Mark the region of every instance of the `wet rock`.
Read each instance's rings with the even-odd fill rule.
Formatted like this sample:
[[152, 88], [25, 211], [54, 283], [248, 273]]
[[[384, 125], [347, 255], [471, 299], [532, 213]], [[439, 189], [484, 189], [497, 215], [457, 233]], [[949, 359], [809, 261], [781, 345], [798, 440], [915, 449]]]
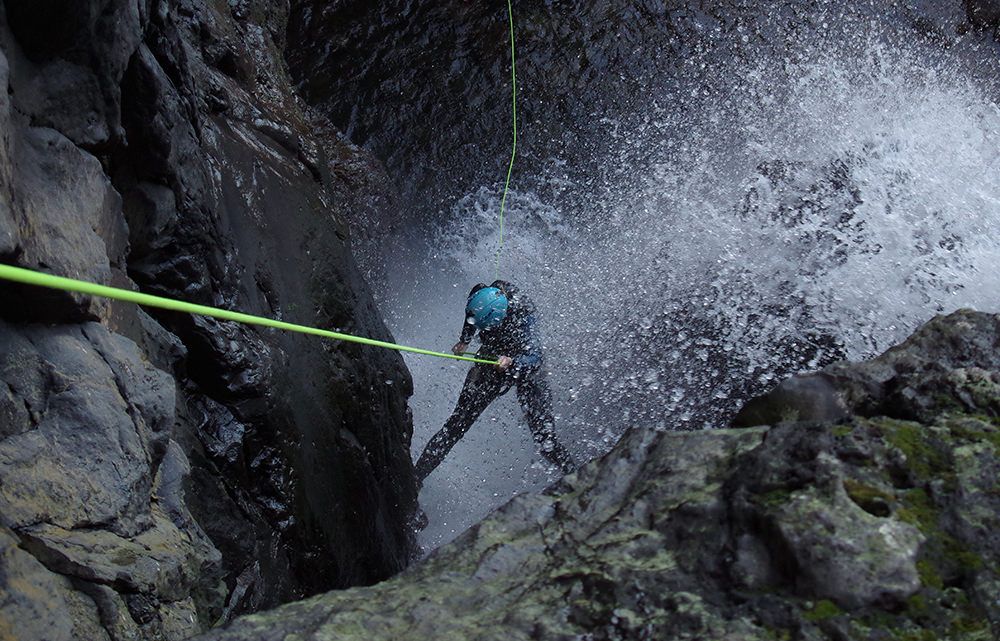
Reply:
[[[509, 42], [506, 7], [462, 2], [415, 4], [399, 1], [377, 3], [300, 0], [291, 3], [287, 59], [300, 91], [355, 143], [374, 150], [404, 194], [402, 212], [371, 218], [371, 223], [397, 228], [403, 225], [427, 215], [426, 204], [443, 202], [448, 191], [479, 183], [479, 175], [501, 175], [510, 151]], [[602, 116], [618, 117], [623, 103], [631, 104], [657, 70], [669, 65], [678, 46], [671, 33], [689, 12], [656, 2], [606, 2], [593, 5], [537, 4], [516, 8], [519, 84], [530, 89], [522, 94], [520, 106], [524, 119], [534, 123], [547, 135], [522, 141], [521, 170], [542, 158], [550, 158], [577, 147], [599, 156], [593, 134]], [[608, 72], [613, 69], [629, 69], [627, 74]]]
[[[920, 422], [854, 415], [830, 421], [786, 421], [774, 426], [689, 432], [629, 431], [611, 453], [538, 495], [521, 495], [399, 577], [371, 587], [335, 592], [244, 618], [199, 638], [207, 640], [350, 639], [776, 639], [991, 638], [998, 631], [995, 592], [1000, 570], [996, 476], [1000, 462], [1000, 427], [992, 418], [950, 408]], [[992, 341], [999, 316], [965, 311], [931, 321], [904, 344], [868, 364], [840, 364], [835, 371], [856, 373], [849, 381], [887, 381], [904, 369], [918, 382], [918, 371], [938, 375], [933, 363], [958, 371], [974, 363], [983, 370], [995, 359]], [[815, 393], [815, 376], [784, 388]]]
[[[136, 344], [98, 324], [59, 326], [16, 326], [0, 321], [0, 379], [9, 403], [19, 409], [0, 443], [0, 517], [22, 553], [33, 560], [32, 580], [55, 585], [52, 602], [36, 601], [44, 619], [72, 621], [72, 631], [44, 633], [32, 638], [112, 639], [139, 638], [131, 633], [145, 625], [145, 635], [160, 635], [167, 629], [181, 630], [178, 623], [165, 623], [164, 615], [176, 609], [175, 602], [187, 602], [198, 614], [186, 627], [188, 636], [203, 628], [222, 609], [221, 596], [213, 592], [220, 579], [220, 555], [187, 511], [182, 484], [190, 468], [181, 449], [167, 439], [174, 423], [175, 391], [173, 379], [147, 362]], [[119, 594], [144, 594], [158, 614], [151, 621], [137, 622], [116, 605], [120, 599], [106, 590]], [[17, 621], [24, 612], [5, 602], [2, 615]], [[0, 580], [3, 590], [21, 590], [10, 572]], [[45, 592], [28, 590], [24, 598], [30, 600]]]
[[[10, 131], [10, 100], [7, 91], [0, 91], [0, 256], [8, 256], [15, 252], [20, 239], [16, 224], [13, 215], [10, 190], [12, 185], [11, 175], [13, 162], [10, 153], [11, 140]], [[7, 86], [9, 81], [9, 68], [6, 56], [0, 51], [0, 88]]]
[[56, 129], [76, 143], [87, 146], [101, 145], [120, 135], [121, 79], [130, 58], [138, 45], [151, 2], [147, 0], [104, 0], [82, 3], [65, 0], [9, 0], [5, 2], [6, 23], [18, 44], [20, 69], [14, 81], [15, 95], [20, 108], [37, 124]]
[[[376, 581], [406, 566], [412, 543], [405, 522], [416, 498], [409, 457], [408, 378], [400, 355], [318, 342], [313, 339], [3, 284], [0, 317], [0, 519], [63, 586], [78, 638], [182, 638], [224, 619], [322, 589]], [[348, 183], [326, 171], [328, 153], [355, 159], [360, 175], [378, 165], [359, 148], [335, 149], [321, 136], [289, 85], [282, 57], [286, 8], [267, 2], [109, 0], [4, 2], [0, 14], [0, 258], [15, 265], [391, 340], [352, 257], [344, 212], [379, 180]]]
[[112, 641], [136, 641], [142, 638], [142, 632], [137, 622], [132, 617], [122, 596], [114, 590], [103, 585], [78, 581], [73, 585], [78, 591], [86, 595], [95, 602], [98, 610], [100, 623]]
[[72, 623], [65, 597], [64, 580], [50, 572], [32, 556], [18, 547], [18, 539], [6, 528], [0, 528], [0, 557], [2, 561], [4, 589], [3, 605], [0, 609], [0, 636], [6, 639], [28, 638], [60, 641], [72, 639]]
[[996, 0], [964, 0], [963, 4], [970, 19], [973, 23], [981, 27], [992, 28], [996, 28], [1000, 27], [1000, 1]]
[[152, 527], [134, 537], [127, 539], [104, 530], [66, 530], [57, 526], [47, 525], [29, 526], [18, 530], [24, 546], [49, 569], [60, 574], [116, 587], [119, 592], [155, 595], [160, 600], [171, 602], [185, 598], [200, 575], [200, 569], [194, 558], [189, 561], [187, 555], [190, 547], [181, 532], [163, 514], [154, 514]]
[[940, 316], [929, 322], [904, 342], [877, 358], [863, 363], [835, 363], [817, 373], [784, 381], [770, 392], [747, 403], [732, 422], [736, 426], [772, 424], [790, 420], [836, 420], [852, 415], [872, 416], [881, 415], [906, 419], [928, 419], [948, 409], [997, 416], [996, 389], [1000, 360], [996, 346], [1000, 341], [1000, 324], [994, 316], [965, 309], [946, 316]]
[[95, 324], [80, 327], [19, 329], [0, 323], [4, 351], [0, 352], [0, 369], [7, 387], [24, 407], [28, 426], [0, 442], [0, 509], [4, 525], [15, 529], [46, 521], [69, 529], [100, 525], [127, 537], [148, 526], [152, 475], [166, 447], [166, 432], [172, 424], [173, 384], [165, 374], [146, 365], [134, 344]]
[[[117, 212], [119, 198], [96, 158], [79, 150], [73, 143], [55, 130], [32, 127], [26, 129], [14, 128], [10, 136], [10, 154], [18, 160], [13, 163], [11, 196], [18, 204], [12, 211], [11, 225], [17, 229], [17, 243], [6, 253], [17, 254], [21, 265], [36, 269], [44, 266], [66, 276], [104, 282], [110, 281], [110, 265], [122, 265], [127, 242], [126, 227]], [[10, 313], [28, 319], [49, 321], [95, 319], [107, 314], [107, 302], [89, 300], [79, 295], [51, 292], [26, 294], [23, 288], [4, 285], [16, 303]], [[59, 185], [61, 189], [51, 189], [51, 185]], [[25, 297], [33, 297], [30, 304]]]

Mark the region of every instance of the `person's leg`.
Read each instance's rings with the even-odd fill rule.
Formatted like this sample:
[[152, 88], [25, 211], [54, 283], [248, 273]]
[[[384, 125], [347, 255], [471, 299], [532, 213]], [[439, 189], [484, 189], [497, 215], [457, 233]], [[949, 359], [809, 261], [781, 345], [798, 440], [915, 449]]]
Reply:
[[441, 430], [431, 438], [415, 465], [415, 471], [418, 482], [422, 484], [423, 480], [438, 466], [448, 453], [462, 437], [490, 403], [509, 389], [502, 375], [486, 366], [475, 365], [468, 374], [454, 411]]
[[544, 375], [541, 371], [536, 371], [519, 380], [517, 386], [518, 399], [527, 416], [529, 427], [543, 457], [560, 468], [565, 475], [576, 469], [576, 465], [568, 451], [557, 439], [554, 430], [551, 393]]

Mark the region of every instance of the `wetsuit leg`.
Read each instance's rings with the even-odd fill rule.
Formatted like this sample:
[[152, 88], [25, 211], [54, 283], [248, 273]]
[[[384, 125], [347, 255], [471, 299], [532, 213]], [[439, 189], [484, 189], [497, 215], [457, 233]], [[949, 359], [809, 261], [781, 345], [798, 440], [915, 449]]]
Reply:
[[517, 393], [518, 399], [527, 416], [530, 430], [542, 456], [552, 463], [560, 467], [565, 475], [573, 471], [577, 468], [567, 449], [560, 443], [555, 435], [551, 393], [543, 372], [537, 370], [523, 376], [517, 383]]
[[422, 482], [441, 462], [452, 448], [462, 437], [490, 403], [510, 389], [510, 382], [506, 377], [488, 366], [475, 365], [468, 374], [454, 411], [441, 430], [432, 437], [415, 465], [415, 471], [418, 482]]

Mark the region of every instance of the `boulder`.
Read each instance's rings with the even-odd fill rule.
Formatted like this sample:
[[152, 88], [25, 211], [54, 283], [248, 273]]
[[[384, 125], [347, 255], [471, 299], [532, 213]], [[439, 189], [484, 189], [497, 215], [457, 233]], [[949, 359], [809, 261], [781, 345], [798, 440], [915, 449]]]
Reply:
[[995, 405], [1000, 368], [1000, 324], [996, 316], [967, 310], [961, 310], [947, 316], [939, 316], [926, 324], [904, 342], [872, 360], [864, 363], [835, 363], [818, 372], [788, 379], [766, 394], [749, 401], [734, 419], [733, 426], [745, 426], [804, 420], [837, 421], [853, 415], [870, 416], [881, 415], [905, 419], [929, 419], [948, 409], [1000, 417], [1000, 408]]

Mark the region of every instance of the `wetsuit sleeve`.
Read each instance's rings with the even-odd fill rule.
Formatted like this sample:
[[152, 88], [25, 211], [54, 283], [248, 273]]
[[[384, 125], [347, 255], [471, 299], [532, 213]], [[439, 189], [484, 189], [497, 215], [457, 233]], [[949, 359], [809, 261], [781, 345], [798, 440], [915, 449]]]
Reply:
[[459, 342], [464, 343], [470, 343], [475, 335], [476, 331], [476, 326], [473, 324], [468, 322], [468, 319], [466, 318], [461, 331]]
[[530, 370], [539, 366], [542, 359], [542, 355], [541, 342], [539, 334], [535, 314], [527, 316], [522, 327], [520, 340], [522, 341], [522, 353], [514, 359], [513, 364], [515, 371], [525, 371]]
[[[470, 343], [472, 339], [475, 335], [477, 330], [474, 324], [468, 322], [470, 316], [466, 316], [463, 323], [459, 341], [462, 343]], [[482, 283], [477, 283], [470, 291], [468, 298], [471, 299], [473, 295], [487, 286]]]

